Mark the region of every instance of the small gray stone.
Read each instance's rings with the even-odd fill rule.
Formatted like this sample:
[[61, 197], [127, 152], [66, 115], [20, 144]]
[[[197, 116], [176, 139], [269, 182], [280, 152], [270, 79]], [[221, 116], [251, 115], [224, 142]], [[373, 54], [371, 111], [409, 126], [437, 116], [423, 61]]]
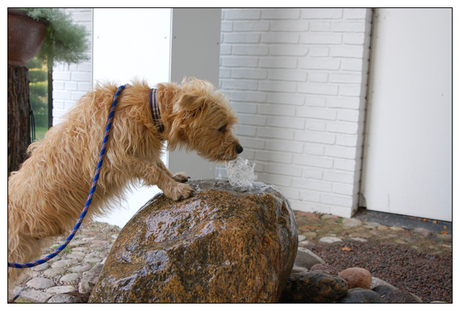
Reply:
[[50, 267], [48, 263], [46, 262], [44, 263], [39, 265], [33, 268], [34, 271], [42, 271], [48, 269]]
[[421, 235], [425, 237], [428, 237], [431, 233], [432, 232], [428, 230], [423, 228], [415, 228], [413, 231], [413, 232]]
[[380, 285], [385, 285], [394, 287], [394, 290], [397, 290], [397, 288], [385, 281], [379, 278], [373, 277], [372, 276], [372, 280], [370, 288], [371, 290]]
[[361, 220], [353, 218], [344, 218], [342, 221], [343, 226], [351, 227], [360, 226], [364, 223]]
[[95, 257], [85, 257], [84, 261], [90, 263], [101, 262], [102, 260], [101, 258]]
[[299, 273], [303, 273], [308, 272], [308, 269], [304, 268], [305, 267], [293, 266], [291, 273], [292, 274]]
[[317, 237], [318, 234], [316, 232], [310, 231], [312, 232], [305, 232], [304, 235], [305, 236], [308, 238], [308, 237], [313, 238]]
[[368, 242], [368, 240], [363, 238], [355, 237], [350, 239], [352, 240], [365, 243], [366, 242]]
[[364, 227], [369, 228], [376, 228], [380, 226], [380, 224], [376, 222], [366, 222]]
[[86, 252], [90, 249], [87, 247], [76, 247], [72, 249], [74, 252]]
[[47, 277], [49, 277], [51, 278], [58, 275], [65, 273], [65, 270], [62, 268], [54, 268], [46, 270], [45, 270], [43, 274]]
[[333, 243], [342, 242], [342, 239], [335, 237], [324, 237], [320, 239], [319, 242], [331, 244]]
[[389, 292], [383, 296], [382, 297], [382, 298], [384, 302], [398, 303], [422, 303], [422, 300], [417, 296], [413, 294], [406, 291], [400, 290], [395, 290], [397, 291], [393, 291]]
[[303, 235], [299, 235], [298, 237], [298, 241], [300, 242], [305, 240], [306, 238], [307, 237]]
[[41, 302], [41, 303], [45, 302], [52, 297], [52, 295], [38, 290], [32, 289], [25, 289], [21, 294], [20, 296], [25, 299], [34, 301]]
[[75, 266], [70, 268], [70, 271], [75, 272], [82, 272], [90, 270], [92, 266], [90, 265], [92, 264], [84, 264], [86, 265], [79, 266]]
[[374, 292], [375, 291], [359, 288], [354, 288], [349, 290], [347, 296], [337, 302], [346, 303], [380, 303], [384, 302], [383, 300], [378, 293]]
[[55, 284], [52, 280], [45, 278], [41, 278], [37, 277], [39, 278], [34, 278], [27, 282], [26, 285], [35, 289], [44, 289], [49, 288], [55, 286]]
[[77, 264], [78, 262], [78, 260], [74, 259], [69, 259], [67, 260], [60, 260], [53, 263], [51, 264], [52, 268], [59, 268], [71, 265]]
[[85, 254], [86, 253], [76, 252], [72, 252], [71, 254], [67, 255], [67, 258], [71, 259], [75, 259], [80, 260], [84, 258]]
[[372, 289], [376, 292], [382, 297], [388, 293], [393, 291], [397, 290], [394, 286], [390, 285], [379, 285]]
[[83, 301], [77, 297], [72, 295], [66, 294], [57, 294], [49, 299], [48, 302], [49, 303], [79, 303]]
[[64, 286], [57, 286], [51, 287], [46, 290], [46, 293], [51, 294], [62, 294], [72, 292], [77, 290], [72, 286], [70, 285], [66, 285]]
[[325, 264], [324, 260], [312, 252], [308, 249], [304, 248], [298, 248], [298, 249], [294, 265], [302, 267], [309, 269], [316, 264]]
[[439, 237], [443, 242], [448, 243], [452, 243], [452, 234], [439, 234]]
[[62, 276], [59, 281], [61, 283], [70, 283], [75, 284], [80, 278], [80, 274], [78, 273], [70, 273], [72, 274], [67, 274]]

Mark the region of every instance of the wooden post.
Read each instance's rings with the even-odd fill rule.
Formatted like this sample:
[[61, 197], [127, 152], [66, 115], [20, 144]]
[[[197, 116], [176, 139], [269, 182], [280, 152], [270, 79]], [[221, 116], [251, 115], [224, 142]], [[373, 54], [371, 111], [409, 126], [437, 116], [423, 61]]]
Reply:
[[30, 110], [29, 89], [28, 68], [24, 66], [13, 66], [9, 65], [8, 68], [8, 177], [12, 171], [18, 170], [20, 166], [27, 158], [27, 148], [31, 142], [30, 133]]

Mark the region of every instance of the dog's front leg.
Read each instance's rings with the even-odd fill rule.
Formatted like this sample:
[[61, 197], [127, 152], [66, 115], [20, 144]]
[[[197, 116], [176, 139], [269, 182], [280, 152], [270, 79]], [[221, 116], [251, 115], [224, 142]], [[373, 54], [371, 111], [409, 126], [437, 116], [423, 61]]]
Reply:
[[187, 182], [190, 178], [190, 176], [189, 176], [184, 173], [178, 173], [174, 174], [171, 172], [169, 170], [164, 164], [161, 160], [155, 163], [169, 176], [173, 179], [178, 182], [183, 183]]
[[129, 159], [129, 167], [132, 171], [133, 177], [142, 178], [147, 185], [157, 185], [164, 193], [168, 197], [176, 201], [181, 199], [185, 199], [189, 197], [193, 194], [193, 189], [188, 185], [180, 182], [184, 182], [183, 177], [175, 179], [177, 175], [172, 175], [163, 164], [146, 162], [134, 157]]

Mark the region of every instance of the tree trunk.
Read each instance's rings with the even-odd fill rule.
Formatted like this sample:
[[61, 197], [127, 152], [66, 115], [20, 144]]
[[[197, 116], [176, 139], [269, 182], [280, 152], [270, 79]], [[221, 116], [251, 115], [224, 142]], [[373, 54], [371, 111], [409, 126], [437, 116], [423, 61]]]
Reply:
[[29, 89], [28, 68], [24, 66], [9, 66], [8, 67], [8, 177], [12, 171], [18, 170], [21, 164], [26, 160], [27, 156], [26, 150], [31, 142], [30, 133], [30, 110]]

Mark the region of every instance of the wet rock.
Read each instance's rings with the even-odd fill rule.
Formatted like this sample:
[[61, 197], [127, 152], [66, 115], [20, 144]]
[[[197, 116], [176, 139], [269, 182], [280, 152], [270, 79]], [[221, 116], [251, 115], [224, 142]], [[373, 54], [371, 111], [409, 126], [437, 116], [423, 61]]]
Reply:
[[422, 301], [420, 298], [413, 294], [406, 291], [400, 290], [395, 290], [397, 291], [392, 291], [382, 296], [382, 298], [384, 302], [395, 303], [421, 303]]
[[312, 252], [308, 249], [304, 248], [298, 248], [297, 254], [295, 260], [295, 265], [309, 269], [316, 264], [325, 264], [324, 260]]
[[298, 241], [294, 215], [287, 200], [276, 188], [260, 183], [254, 183], [253, 189], [248, 192], [237, 192], [232, 190], [228, 182], [209, 180], [188, 183], [195, 191], [195, 196], [179, 202], [175, 202], [160, 194], [139, 210], [121, 231], [108, 256], [98, 281], [92, 292], [89, 302], [277, 302], [288, 279], [295, 259]]
[[334, 275], [338, 275], [338, 273], [335, 267], [332, 266], [327, 264], [314, 264], [316, 265], [312, 266], [310, 270], [313, 271], [321, 270], [322, 271], [327, 271], [332, 274]]
[[338, 275], [342, 278], [348, 283], [348, 287], [349, 289], [357, 287], [365, 289], [370, 289], [371, 284], [372, 280], [372, 276], [370, 272], [367, 270], [362, 268], [354, 267], [352, 268], [348, 268], [340, 272]]
[[349, 290], [347, 296], [337, 302], [346, 303], [380, 303], [384, 302], [382, 298], [381, 298], [379, 294], [371, 290], [359, 288], [354, 288]]
[[347, 283], [340, 277], [333, 275], [326, 271], [312, 271], [301, 274], [291, 274], [280, 298], [279, 302], [283, 303], [316, 302], [333, 302], [347, 295], [348, 289]]

